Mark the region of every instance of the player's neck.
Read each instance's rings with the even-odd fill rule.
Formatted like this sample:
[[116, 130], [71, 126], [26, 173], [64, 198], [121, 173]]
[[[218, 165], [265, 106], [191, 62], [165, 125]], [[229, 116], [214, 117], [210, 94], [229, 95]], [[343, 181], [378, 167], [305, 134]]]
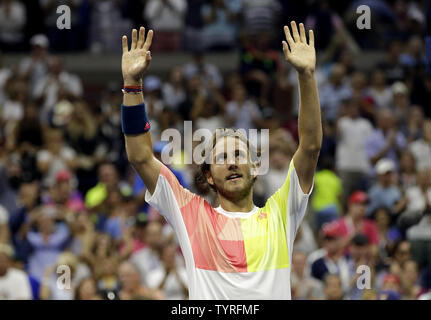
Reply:
[[254, 207], [252, 192], [250, 192], [249, 195], [243, 198], [238, 200], [238, 199], [234, 200], [225, 198], [225, 197], [218, 193], [218, 197], [221, 208], [226, 211], [231, 212], [250, 212]]

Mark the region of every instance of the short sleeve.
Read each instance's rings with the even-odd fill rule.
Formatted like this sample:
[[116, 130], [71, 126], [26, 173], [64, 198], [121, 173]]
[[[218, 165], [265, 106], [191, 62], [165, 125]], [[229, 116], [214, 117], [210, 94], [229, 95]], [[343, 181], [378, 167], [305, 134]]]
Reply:
[[147, 189], [145, 196], [145, 201], [155, 208], [158, 212], [164, 216], [171, 225], [175, 228], [181, 216], [181, 209], [188, 205], [192, 199], [198, 197], [198, 196], [183, 187], [179, 182], [177, 178], [168, 167], [162, 164], [155, 189], [152, 195]]
[[268, 201], [274, 202], [283, 214], [289, 214], [292, 226], [292, 230], [295, 235], [305, 215], [309, 197], [312, 192], [314, 185], [314, 180], [309, 193], [305, 195], [300, 185], [298, 176], [292, 159], [291, 161], [286, 179], [281, 188], [274, 193]]

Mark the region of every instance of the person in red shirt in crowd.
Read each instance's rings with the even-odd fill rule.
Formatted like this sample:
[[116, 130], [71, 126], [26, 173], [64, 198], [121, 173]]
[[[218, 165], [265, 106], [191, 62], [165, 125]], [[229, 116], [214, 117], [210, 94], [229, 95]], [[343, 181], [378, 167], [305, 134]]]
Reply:
[[345, 247], [347, 248], [350, 243], [352, 238], [357, 234], [362, 234], [366, 236], [371, 246], [371, 251], [373, 256], [378, 255], [379, 234], [376, 225], [374, 221], [366, 218], [366, 211], [369, 200], [367, 194], [362, 191], [354, 191], [348, 199], [348, 209], [345, 216], [330, 223], [336, 225], [343, 240]]

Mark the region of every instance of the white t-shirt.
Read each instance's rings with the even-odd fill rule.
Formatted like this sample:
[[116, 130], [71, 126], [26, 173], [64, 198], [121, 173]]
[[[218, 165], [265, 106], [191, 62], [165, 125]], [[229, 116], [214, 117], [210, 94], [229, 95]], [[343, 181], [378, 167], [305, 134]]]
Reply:
[[339, 136], [339, 140], [336, 151], [336, 162], [338, 170], [343, 170], [367, 172], [369, 168], [369, 163], [366, 152], [365, 146], [368, 136], [373, 130], [371, 123], [367, 119], [361, 118], [353, 119], [349, 117], [341, 117], [337, 123]]
[[411, 143], [410, 147], [410, 151], [413, 155], [416, 161], [416, 167], [418, 171], [426, 170], [431, 169], [431, 143], [424, 140], [424, 139], [420, 139]]
[[146, 191], [145, 200], [163, 215], [172, 226], [176, 233], [185, 259], [190, 299], [236, 299], [240, 300], [261, 299], [291, 299], [290, 277], [293, 243], [297, 230], [305, 215], [309, 194], [304, 194], [299, 184], [299, 180], [292, 160], [289, 171], [283, 186], [268, 200], [263, 208], [255, 207], [251, 212], [228, 212], [220, 208], [214, 208], [201, 197], [182, 187], [175, 176], [166, 166], [162, 166], [153, 195]]
[[27, 275], [24, 271], [17, 269], [13, 268], [9, 268], [5, 276], [0, 277], [0, 300], [28, 300], [32, 299], [32, 294], [30, 285], [29, 280]]

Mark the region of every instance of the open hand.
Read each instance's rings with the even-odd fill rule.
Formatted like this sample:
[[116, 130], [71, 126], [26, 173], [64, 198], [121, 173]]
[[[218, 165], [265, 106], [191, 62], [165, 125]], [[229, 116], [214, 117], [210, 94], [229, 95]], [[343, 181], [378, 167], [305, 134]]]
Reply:
[[122, 37], [122, 45], [123, 49], [122, 60], [122, 72], [125, 85], [135, 85], [141, 83], [143, 74], [150, 64], [151, 58], [151, 53], [149, 50], [153, 36], [153, 31], [150, 30], [145, 39], [145, 28], [141, 27], [139, 31], [139, 38], [138, 35], [138, 31], [135, 29], [132, 30], [132, 41], [130, 51], [128, 47], [127, 35]]
[[283, 40], [283, 49], [286, 61], [288, 61], [299, 73], [308, 72], [314, 72], [316, 63], [316, 54], [314, 46], [314, 34], [312, 30], [309, 31], [309, 43], [307, 43], [306, 35], [304, 25], [300, 22], [299, 27], [300, 31], [298, 32], [296, 23], [292, 20], [291, 24], [293, 39], [288, 26], [284, 26], [284, 30], [286, 37], [287, 42]]

